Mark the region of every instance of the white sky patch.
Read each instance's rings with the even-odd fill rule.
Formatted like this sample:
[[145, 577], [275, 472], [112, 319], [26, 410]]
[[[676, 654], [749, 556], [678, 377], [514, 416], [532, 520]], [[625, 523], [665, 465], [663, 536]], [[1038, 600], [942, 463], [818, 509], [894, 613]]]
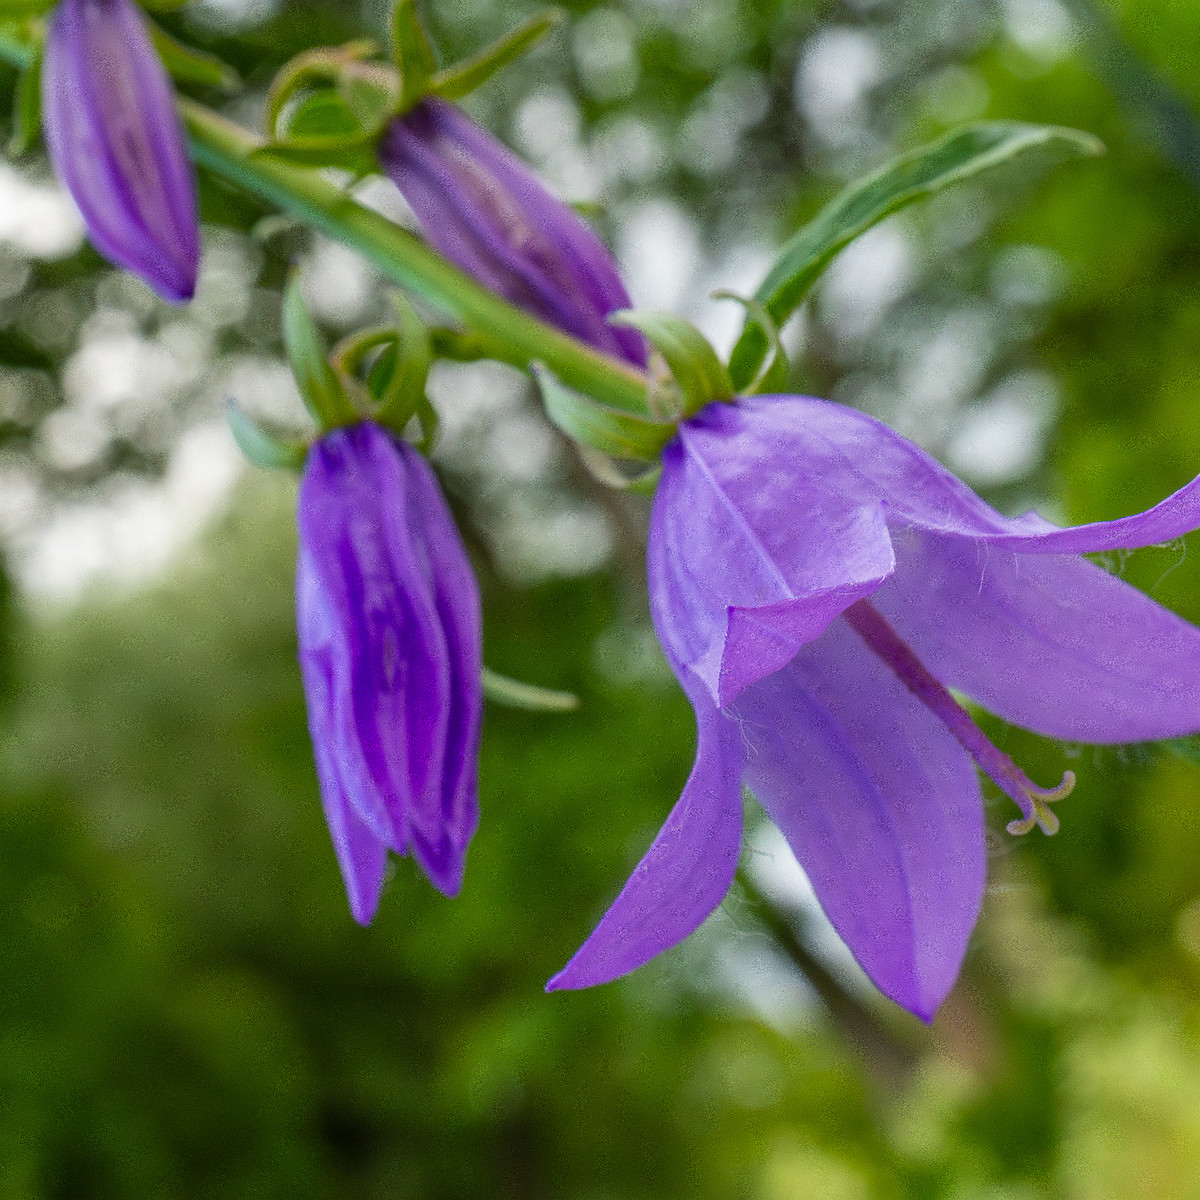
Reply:
[[844, 27], [819, 29], [806, 44], [795, 76], [794, 97], [796, 106], [804, 115], [815, 133], [828, 145], [835, 148], [847, 145], [861, 137], [867, 125], [867, 93], [884, 78], [884, 60], [877, 39], [866, 31]]
[[44, 524], [24, 527], [14, 535], [14, 565], [19, 583], [35, 601], [67, 602], [77, 599], [91, 584], [102, 582], [136, 587], [160, 575], [173, 559], [197, 537], [223, 509], [244, 465], [224, 424], [213, 422], [192, 428], [177, 444], [163, 479], [158, 482], [113, 478], [106, 497], [86, 503], [59, 506]]
[[623, 278], [637, 308], [677, 311], [689, 292], [703, 263], [698, 229], [694, 220], [676, 203], [661, 197], [632, 206], [619, 215], [617, 255]]
[[33, 257], [47, 259], [67, 257], [78, 249], [84, 237], [82, 221], [73, 203], [64, 191], [53, 184], [34, 182], [14, 167], [0, 162], [0, 240]]
[[915, 254], [901, 220], [893, 218], [875, 226], [842, 250], [829, 266], [820, 284], [821, 311], [839, 341], [851, 349], [868, 338], [877, 328], [889, 310], [912, 286], [916, 273]]
[[993, 486], [1018, 480], [1031, 472], [1042, 459], [1046, 438], [1058, 408], [1058, 389], [1052, 377], [1045, 372], [1027, 371], [1010, 375], [979, 401], [962, 409], [958, 415], [957, 430], [946, 449], [946, 460], [951, 469], [976, 486]]

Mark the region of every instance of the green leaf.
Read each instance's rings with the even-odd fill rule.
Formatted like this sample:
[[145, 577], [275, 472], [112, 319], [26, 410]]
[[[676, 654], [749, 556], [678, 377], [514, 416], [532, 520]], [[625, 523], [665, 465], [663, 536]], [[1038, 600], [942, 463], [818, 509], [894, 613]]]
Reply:
[[683, 417], [691, 415], [710, 402], [730, 399], [733, 393], [730, 377], [713, 348], [696, 328], [682, 319], [666, 313], [623, 310], [610, 315], [610, 323], [631, 327], [640, 330], [662, 354], [680, 391]]
[[547, 689], [508, 677], [493, 671], [485, 666], [482, 670], [483, 693], [488, 700], [506, 707], [532, 711], [563, 713], [577, 710], [580, 705], [579, 698], [574, 693]]
[[15, 92], [12, 119], [12, 130], [7, 149], [9, 155], [15, 157], [25, 153], [36, 143], [41, 131], [41, 55], [38, 51], [29, 65], [21, 72]]
[[328, 360], [318, 332], [302, 296], [298, 273], [293, 272], [284, 290], [281, 318], [284, 347], [299, 390], [306, 407], [323, 430], [354, 423], [362, 419], [350, 401]]
[[538, 384], [546, 411], [552, 423], [574, 440], [617, 458], [655, 462], [664, 446], [674, 436], [677, 425], [672, 422], [659, 422], [601, 404], [567, 388], [542, 367], [535, 365], [533, 373]]
[[299, 470], [303, 466], [309, 446], [301, 441], [277, 438], [263, 430], [241, 407], [234, 398], [228, 397], [224, 405], [226, 418], [234, 439], [242, 453], [252, 462], [260, 467]]
[[397, 0], [393, 15], [392, 28], [395, 60], [401, 71], [401, 110], [405, 111], [420, 100], [428, 91], [428, 83], [437, 70], [437, 64], [432, 45], [421, 21], [414, 0]]
[[469, 94], [506, 66], [529, 51], [560, 24], [564, 14], [558, 9], [550, 9], [531, 18], [484, 50], [432, 76], [428, 83], [428, 90], [447, 99], [455, 99]]
[[178, 82], [197, 84], [228, 92], [236, 91], [240, 85], [240, 78], [235, 70], [216, 56], [199, 51], [180, 42], [158, 26], [154, 21], [148, 21], [149, 28], [154, 46], [168, 73]]
[[[1102, 144], [1090, 134], [1064, 128], [998, 121], [975, 124], [952, 132], [936, 142], [899, 157], [863, 181], [849, 186], [823, 209], [786, 244], [779, 259], [755, 295], [777, 326], [782, 326], [835, 255], [850, 242], [877, 223], [906, 206], [1027, 151], [1040, 149], [1062, 158], [1103, 153]], [[740, 390], [752, 381], [767, 350], [767, 338], [759, 324], [749, 321], [731, 355], [730, 370], [734, 385]]]

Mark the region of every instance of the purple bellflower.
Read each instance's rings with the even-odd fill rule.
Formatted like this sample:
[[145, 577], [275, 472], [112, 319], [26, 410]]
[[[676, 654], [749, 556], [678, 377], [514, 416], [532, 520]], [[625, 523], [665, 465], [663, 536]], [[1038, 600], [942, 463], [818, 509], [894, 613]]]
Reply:
[[631, 304], [608, 249], [575, 212], [552, 196], [522, 161], [454, 105], [429, 96], [389, 125], [378, 147], [379, 161], [404, 195], [434, 248], [485, 286], [525, 310], [602, 351], [643, 368], [646, 364], [646, 349], [641, 333], [607, 323], [611, 313]]
[[1006, 720], [1055, 738], [1100, 743], [1160, 739], [1200, 730], [1200, 631], [1080, 555], [1166, 542], [1200, 526], [1200, 479], [1141, 515], [1062, 530], [1034, 514], [1006, 520], [915, 445], [860, 412], [811, 398], [761, 396], [703, 408], [667, 447], [651, 519], [647, 570], [654, 623], [668, 659], [696, 711], [699, 744], [692, 776], [660, 833], [594, 932], [547, 988], [580, 988], [618, 978], [689, 935], [719, 903], [732, 881], [739, 857], [744, 782], [791, 844], [831, 922], [880, 991], [925, 1020], [931, 1018], [957, 976], [981, 903], [985, 874], [984, 827], [977, 764], [1022, 811], [1010, 832], [1057, 828], [1049, 803], [1071, 789], [1072, 775], [1054, 789], [1039, 788], [986, 737], [947, 689], [958, 689]]
[[480, 599], [476, 581], [447, 505], [431, 468], [417, 451], [373, 422], [366, 422], [327, 433], [310, 449], [299, 491], [298, 514], [297, 619], [300, 664], [324, 809], [354, 918], [365, 926], [375, 914], [384, 882], [387, 850], [412, 855], [438, 890], [453, 897], [461, 886], [467, 847], [478, 821], [477, 759], [482, 711]]
[[200, 249], [195, 181], [168, 77], [154, 49], [143, 16], [132, 0], [62, 0], [50, 20], [42, 69], [42, 94], [45, 138], [51, 162], [81, 211], [91, 241], [107, 259], [143, 278], [165, 300], [181, 304], [194, 294]]

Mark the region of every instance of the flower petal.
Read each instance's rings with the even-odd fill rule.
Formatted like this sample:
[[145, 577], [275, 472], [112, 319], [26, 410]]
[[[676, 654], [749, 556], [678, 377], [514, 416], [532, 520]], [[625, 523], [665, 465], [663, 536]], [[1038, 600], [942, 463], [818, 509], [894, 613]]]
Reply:
[[724, 707], [746, 686], [781, 667], [841, 611], [879, 586], [895, 566], [882, 505], [846, 464], [809, 441], [806, 425], [767, 426], [741, 402], [732, 405], [712, 404], [685, 425], [663, 455], [663, 472], [651, 518], [647, 560], [655, 625], [669, 657], [690, 667], [705, 682], [714, 703]]
[[324, 613], [310, 564], [303, 555], [298, 566], [297, 601], [299, 626], [309, 631], [309, 645], [300, 658], [312, 742], [324, 812], [354, 919], [364, 926], [370, 923], [379, 904], [386, 868], [386, 845], [361, 819], [346, 793], [346, 780], [333, 752], [334, 736], [328, 719], [334, 710], [334, 672], [328, 637], [317, 633], [317, 627], [327, 625], [328, 613]]
[[410, 488], [414, 509], [422, 515], [418, 528], [428, 562], [435, 607], [445, 640], [449, 673], [449, 707], [445, 717], [445, 742], [440, 762], [429, 762], [410, 826], [415, 856], [428, 876], [445, 895], [455, 896], [461, 888], [466, 848], [478, 824], [478, 758], [483, 710], [481, 601], [476, 580], [448, 506], [431, 468], [419, 454], [407, 449]]
[[748, 747], [745, 781], [783, 833], [809, 877], [826, 914], [870, 978], [887, 996], [929, 1021], [954, 982], [980, 908], [985, 875], [982, 809], [978, 779], [971, 761], [944, 727], [839, 620], [781, 671], [746, 690], [732, 709]]
[[1073, 556], [1021, 554], [998, 545], [913, 532], [896, 537], [899, 563], [895, 577], [876, 593], [873, 601], [934, 675], [1009, 721], [1052, 737], [1098, 743], [1164, 738], [1200, 730], [1200, 630], [1088, 561]]
[[199, 235], [195, 183], [170, 82], [153, 48], [140, 10], [129, 0], [62, 0], [50, 20], [42, 69], [42, 92], [47, 148], [56, 171], [78, 205], [93, 243], [110, 260], [141, 276], [166, 300], [179, 303], [194, 293], [199, 254]]
[[454, 105], [430, 96], [389, 126], [377, 150], [383, 167], [404, 195], [432, 244], [444, 255], [493, 291], [601, 350], [643, 367], [646, 361], [645, 341], [638, 332], [609, 325], [608, 314], [631, 305], [609, 250], [574, 211], [553, 197], [525, 164]]
[[682, 794], [654, 842], [594, 931], [563, 969], [548, 982], [545, 990], [576, 989], [611, 981], [639, 967], [693, 932], [720, 902], [728, 890], [737, 867], [742, 831], [742, 805], [739, 780], [743, 752], [736, 725], [711, 705], [697, 681], [689, 689], [697, 718], [698, 734], [697, 759]]

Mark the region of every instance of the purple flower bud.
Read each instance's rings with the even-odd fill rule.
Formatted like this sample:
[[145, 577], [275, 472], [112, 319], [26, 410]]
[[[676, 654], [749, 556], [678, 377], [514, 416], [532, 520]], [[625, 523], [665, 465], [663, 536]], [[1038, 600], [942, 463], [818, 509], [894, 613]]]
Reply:
[[635, 330], [611, 326], [606, 319], [614, 311], [630, 307], [630, 300], [608, 249], [576, 213], [553, 197], [522, 161], [453, 105], [430, 96], [390, 124], [378, 146], [379, 161], [407, 199], [432, 246], [467, 273], [509, 301], [599, 349], [642, 368], [646, 362], [645, 342]]
[[375, 913], [383, 885], [387, 850], [412, 855], [438, 890], [453, 896], [461, 887], [466, 849], [478, 822], [477, 757], [482, 711], [480, 598], [472, 570], [432, 470], [416, 450], [371, 422], [326, 433], [310, 450], [300, 488], [298, 510], [297, 624], [300, 662], [323, 805], [355, 920], [367, 925]]
[[50, 21], [41, 73], [45, 138], [52, 163], [80, 209], [94, 246], [111, 261], [142, 277], [163, 298], [176, 304], [192, 298], [200, 253], [195, 182], [168, 77], [152, 45], [144, 19], [132, 0], [62, 0]]

